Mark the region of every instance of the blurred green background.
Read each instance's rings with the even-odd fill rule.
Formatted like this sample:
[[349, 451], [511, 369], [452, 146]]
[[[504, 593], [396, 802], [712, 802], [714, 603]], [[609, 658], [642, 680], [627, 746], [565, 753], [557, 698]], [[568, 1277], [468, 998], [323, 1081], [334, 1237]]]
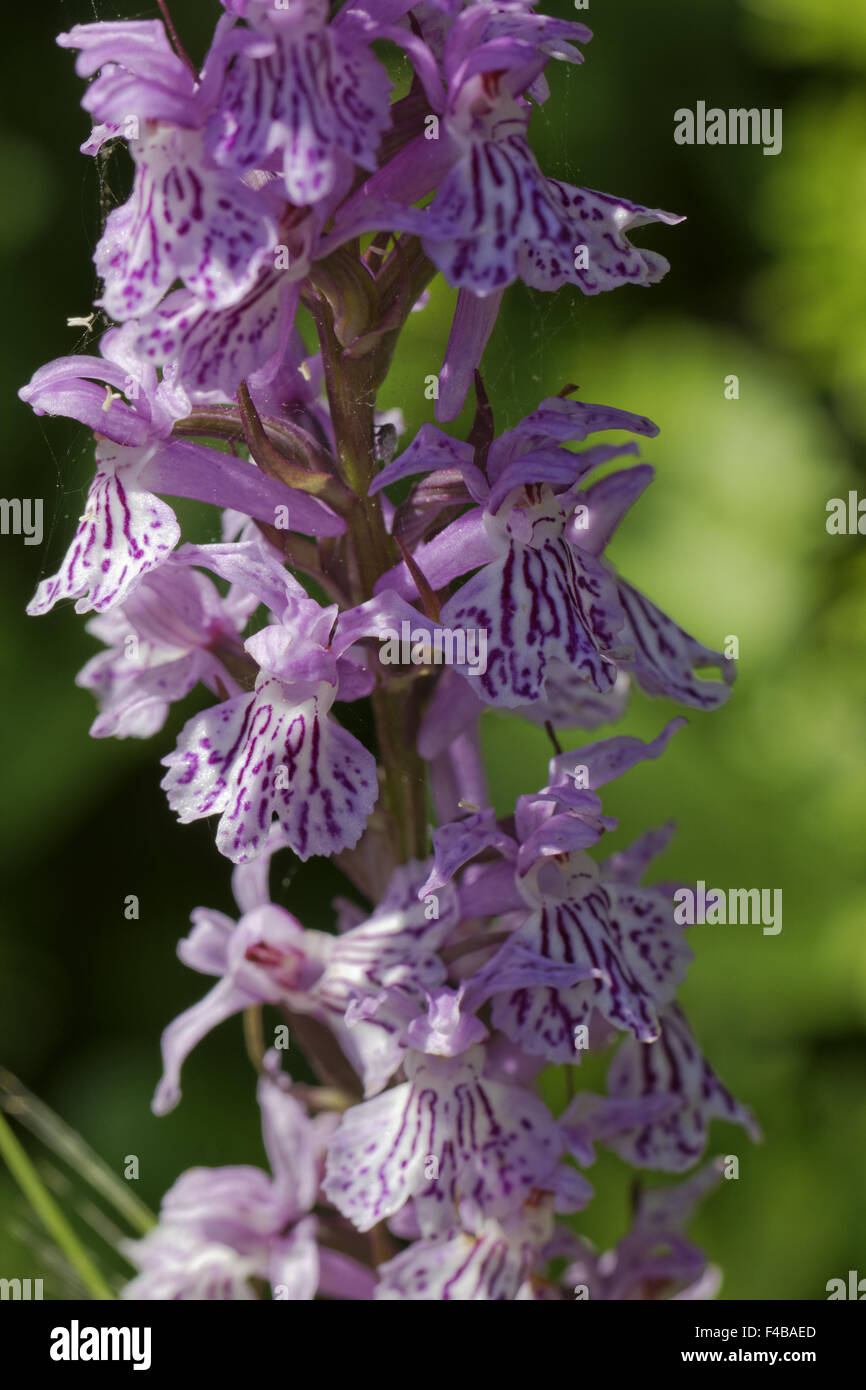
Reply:
[[[866, 882], [862, 856], [866, 791], [864, 540], [826, 534], [826, 501], [862, 487], [866, 418], [866, 10], [845, 0], [700, 0], [596, 0], [582, 13], [561, 1], [540, 9], [586, 21], [595, 32], [582, 68], [551, 64], [551, 101], [533, 116], [532, 140], [545, 173], [688, 215], [682, 226], [638, 231], [635, 239], [668, 255], [673, 269], [659, 286], [587, 299], [569, 288], [553, 296], [512, 288], [484, 364], [498, 427], [506, 427], [569, 381], [583, 397], [651, 415], [662, 431], [643, 451], [659, 475], [618, 535], [611, 554], [624, 573], [710, 646], [739, 638], [739, 677], [730, 705], [711, 716], [695, 713], [664, 756], [611, 787], [604, 804], [621, 822], [613, 847], [673, 816], [679, 833], [657, 872], [719, 885], [784, 889], [784, 930], [773, 938], [750, 926], [694, 928], [695, 960], [682, 996], [699, 1040], [729, 1087], [756, 1111], [766, 1138], [756, 1149], [736, 1130], [716, 1124], [708, 1152], [740, 1155], [740, 1177], [709, 1200], [691, 1229], [724, 1271], [723, 1298], [824, 1299], [826, 1280], [865, 1267]], [[262, 1160], [252, 1080], [238, 1021], [224, 1025], [193, 1053], [179, 1110], [158, 1122], [149, 1112], [162, 1026], [206, 988], [173, 954], [195, 905], [233, 910], [228, 874], [206, 822], [179, 829], [164, 803], [158, 761], [199, 699], [194, 695], [152, 743], [90, 741], [91, 699], [72, 679], [96, 647], [69, 606], [36, 621], [22, 611], [40, 576], [55, 570], [79, 514], [93, 459], [84, 429], [35, 418], [14, 394], [41, 362], [90, 345], [65, 319], [88, 312], [96, 287], [90, 258], [104, 212], [127, 195], [128, 174], [118, 160], [103, 179], [77, 148], [88, 129], [71, 55], [54, 47], [53, 34], [81, 20], [152, 17], [155, 5], [72, 1], [15, 7], [2, 55], [0, 165], [4, 330], [0, 339], [5, 496], [45, 498], [46, 540], [39, 548], [1, 537], [0, 659], [4, 691], [0, 1060], [82, 1134], [119, 1175], [128, 1154], [141, 1160], [136, 1192], [152, 1206], [185, 1166]], [[440, 365], [453, 295], [438, 288], [427, 311], [413, 315], [381, 404], [402, 406], [410, 435], [432, 412], [422, 381]], [[770, 158], [755, 147], [679, 147], [673, 141], [674, 110], [697, 104], [783, 109], [783, 152]], [[549, 748], [538, 729], [490, 714], [485, 733], [496, 805], [505, 814], [517, 793], [542, 785]], [[606, 1248], [625, 1228], [629, 1171], [606, 1156], [589, 1172], [598, 1194], [580, 1227]], [[0, 1173], [0, 1274], [42, 1274], [28, 1245], [23, 1204]], [[326, 866], [312, 862], [275, 893], [310, 926], [326, 923], [333, 884]], [[172, 13], [195, 58], [203, 55], [217, 4], [173, 0]], [[676, 708], [637, 694], [621, 731], [653, 737]], [[137, 894], [140, 920], [124, 919], [124, 898]], [[739, 377], [739, 400], [725, 399], [725, 377]]]

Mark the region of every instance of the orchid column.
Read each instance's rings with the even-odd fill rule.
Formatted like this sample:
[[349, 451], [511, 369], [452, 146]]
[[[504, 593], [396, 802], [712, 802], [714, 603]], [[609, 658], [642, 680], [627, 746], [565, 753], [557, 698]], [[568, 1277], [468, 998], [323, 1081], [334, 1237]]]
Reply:
[[[270, 1176], [252, 1168], [191, 1169], [166, 1196], [157, 1228], [125, 1251], [139, 1272], [122, 1293], [129, 1298], [558, 1299], [711, 1296], [716, 1276], [682, 1231], [693, 1205], [721, 1173], [714, 1161], [677, 1187], [645, 1191], [621, 1245], [600, 1257], [579, 1235], [595, 1142], [610, 1146], [636, 1167], [683, 1173], [701, 1160], [713, 1116], [756, 1127], [705, 1062], [675, 997], [692, 954], [673, 912], [674, 885], [640, 883], [671, 829], [650, 830], [619, 854], [590, 855], [614, 825], [598, 791], [641, 760], [660, 756], [680, 719], [649, 743], [617, 736], [563, 751], [554, 729], [595, 729], [621, 715], [633, 686], [705, 710], [728, 698], [732, 663], [689, 636], [614, 570], [604, 552], [618, 524], [654, 476], [646, 463], [592, 475], [658, 431], [645, 416], [556, 395], [500, 433], [478, 369], [505, 290], [516, 278], [547, 292], [571, 283], [587, 294], [659, 281], [668, 262], [629, 243], [630, 228], [679, 217], [544, 177], [527, 142], [530, 110], [547, 99], [547, 60], [580, 62], [586, 27], [537, 15], [528, 5], [388, 0], [329, 8], [318, 0], [227, 0], [200, 68], [158, 20], [80, 25], [58, 40], [75, 51], [95, 127], [83, 151], [124, 140], [135, 168], [130, 200], [109, 215], [95, 255], [106, 322], [97, 355], [64, 357], [39, 370], [21, 395], [38, 413], [70, 415], [94, 431], [97, 473], [62, 568], [39, 585], [31, 613], [71, 598], [104, 648], [79, 675], [99, 701], [93, 736], [159, 736], [170, 705], [200, 686], [200, 707], [164, 758], [167, 801], [181, 823], [213, 816], [218, 850], [232, 865], [239, 920], [199, 907], [179, 957], [216, 983], [164, 1032], [158, 1114], [179, 1103], [182, 1062], [201, 1038], [233, 1014], [273, 1033], [254, 1054]], [[438, 380], [437, 421], [454, 420], [474, 386], [476, 418], [466, 441], [429, 422], [397, 453], [402, 421], [375, 408], [403, 327], [438, 272], [460, 293]], [[478, 728], [487, 706], [547, 725], [556, 752], [505, 821], [489, 806]], [[271, 858], [331, 856], [357, 893], [336, 903], [336, 932], [308, 929], [268, 889]], [[539, 1073], [615, 1046], [605, 1096], [582, 1092], [556, 1117], [539, 1096]], [[184, 536], [166, 496], [194, 497], [220, 510], [221, 541]], [[393, 102], [382, 58], [397, 45], [412, 63], [412, 88]], [[368, 748], [340, 722], [340, 706], [368, 700], [376, 740]], [[321, 1084], [300, 1086], [289, 1073], [299, 1043]], [[397, 667], [383, 654], [407, 630], [420, 653]]]

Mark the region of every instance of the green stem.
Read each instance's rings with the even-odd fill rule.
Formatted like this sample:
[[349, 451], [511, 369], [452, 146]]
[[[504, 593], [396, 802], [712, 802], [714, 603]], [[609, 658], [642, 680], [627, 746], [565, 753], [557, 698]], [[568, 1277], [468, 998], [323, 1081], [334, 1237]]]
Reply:
[[423, 858], [427, 851], [427, 827], [426, 778], [423, 762], [405, 731], [406, 695], [403, 691], [391, 690], [379, 687], [373, 693], [371, 698], [379, 747], [379, 753], [385, 776], [384, 790], [386, 806], [392, 822], [395, 845], [399, 864], [413, 858]]
[[16, 1182], [47, 1230], [78, 1274], [82, 1282], [96, 1300], [111, 1300], [114, 1296], [58, 1206], [45, 1187], [31, 1161], [2, 1114], [0, 1112], [0, 1152]]
[[314, 315], [319, 335], [338, 463], [343, 479], [356, 495], [359, 503], [350, 511], [347, 522], [358, 563], [360, 592], [357, 601], [371, 597], [376, 580], [396, 561], [396, 556], [386, 530], [380, 500], [368, 492], [376, 471], [374, 436], [375, 391], [372, 381], [372, 357], [348, 358], [337, 338], [330, 309], [320, 301]]
[[[376, 395], [373, 355], [349, 358], [338, 341], [329, 307], [320, 301], [314, 311], [320, 342], [326, 384], [338, 460], [344, 480], [357, 495], [358, 505], [350, 511], [346, 524], [358, 566], [352, 598], [359, 604], [373, 596], [376, 581], [398, 558], [386, 529], [379, 497], [368, 495], [376, 470], [374, 442], [374, 410]], [[381, 765], [384, 773], [384, 798], [399, 862], [424, 855], [426, 847], [426, 787], [424, 765], [407, 734], [406, 692], [379, 686], [371, 695]]]

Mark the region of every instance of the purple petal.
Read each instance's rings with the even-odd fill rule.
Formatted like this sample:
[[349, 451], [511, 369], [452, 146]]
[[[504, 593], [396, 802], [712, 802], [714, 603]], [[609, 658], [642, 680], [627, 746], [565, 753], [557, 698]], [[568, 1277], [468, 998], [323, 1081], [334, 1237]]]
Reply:
[[186, 440], [173, 440], [159, 447], [147, 463], [146, 480], [156, 490], [175, 496], [189, 497], [220, 507], [236, 508], [251, 517], [273, 524], [279, 507], [287, 509], [290, 529], [317, 536], [331, 536], [344, 534], [346, 522], [320, 500], [291, 488], [262, 472], [255, 464]]
[[226, 915], [215, 910], [198, 908], [191, 915], [193, 928], [188, 937], [179, 941], [177, 953], [180, 959], [190, 968], [209, 975], [223, 976], [228, 968], [228, 949], [230, 939], [237, 924]]
[[248, 591], [257, 601], [265, 603], [276, 617], [282, 617], [291, 599], [306, 600], [306, 592], [294, 577], [276, 557], [261, 544], [255, 541], [200, 545], [185, 544], [177, 551], [176, 559], [192, 565], [202, 565], [221, 578]]
[[454, 439], [436, 426], [425, 422], [407, 449], [383, 469], [370, 486], [370, 493], [375, 494], [385, 487], [419, 473], [428, 473], [443, 469], [456, 469], [470, 486], [476, 501], [486, 498], [488, 489], [482, 476], [473, 463], [473, 449], [468, 443]]
[[358, 741], [327, 716], [334, 690], [297, 702], [282, 681], [261, 677], [255, 694], [230, 701], [192, 719], [182, 731], [176, 751], [162, 761], [170, 769], [161, 783], [182, 823], [220, 812], [217, 845], [235, 864], [252, 858], [265, 848], [270, 822], [275, 815], [285, 832], [287, 842], [303, 861], [315, 854], [332, 854], [357, 843], [378, 795], [375, 760]]
[[244, 1253], [256, 1251], [263, 1241], [277, 1234], [287, 1218], [270, 1179], [262, 1170], [249, 1166], [231, 1165], [212, 1169], [200, 1167], [188, 1170], [175, 1183], [163, 1199], [159, 1220], [172, 1225], [184, 1226], [197, 1232], [204, 1240], [218, 1242]]
[[338, 1251], [322, 1246], [319, 1250], [319, 1265], [320, 1269], [319, 1286], [320, 1293], [345, 1300], [362, 1301], [369, 1301], [373, 1300], [376, 1283], [375, 1273], [366, 1266]]
[[134, 346], [143, 360], [159, 365], [175, 359], [182, 384], [194, 401], [201, 403], [233, 401], [240, 381], [260, 371], [264, 376], [276, 372], [292, 328], [299, 296], [299, 282], [289, 280], [286, 274], [267, 273], [242, 301], [228, 308], [212, 311], [187, 290], [172, 291], [154, 311], [140, 320]]
[[[674, 225], [682, 221], [682, 217], [598, 192], [546, 178], [545, 195], [553, 214], [548, 214], [548, 230], [521, 242], [517, 256], [518, 274], [529, 286], [553, 292], [568, 282], [577, 285], [584, 294], [592, 295], [629, 283], [648, 286], [661, 280], [669, 268], [669, 262], [657, 253], [632, 246], [626, 234], [631, 228], [658, 222]], [[580, 247], [586, 247], [586, 256], [577, 256]]]
[[651, 465], [644, 464], [610, 474], [586, 490], [576, 495], [576, 500], [587, 508], [587, 525], [571, 533], [572, 542], [583, 550], [600, 556], [626, 513], [654, 479], [655, 471]]
[[[600, 692], [612, 689], [617, 676], [616, 666], [607, 654], [612, 648], [622, 617], [615, 587], [606, 571], [595, 559], [578, 554], [556, 532], [556, 526], [541, 505], [525, 518], [532, 527], [533, 544], [527, 546], [507, 537], [508, 551], [489, 564], [465, 584], [442, 608], [441, 623], [453, 629], [483, 630], [487, 635], [487, 670], [474, 678], [473, 687], [485, 702], [509, 709], [542, 698], [549, 664], [571, 667]], [[470, 669], [457, 667], [467, 678]]]
[[[475, 723], [458, 735], [439, 753], [433, 756], [430, 771], [431, 794], [436, 815], [440, 822], [446, 823], [457, 818], [465, 806], [484, 805], [489, 801], [480, 732], [480, 721], [476, 719]], [[423, 754], [419, 737], [419, 753]], [[459, 684], [466, 685], [457, 677]]]
[[644, 988], [631, 966], [616, 922], [611, 917], [609, 899], [602, 885], [593, 880], [594, 865], [584, 856], [585, 872], [581, 880], [572, 872], [568, 897], [558, 902], [551, 899], [530, 915], [514, 938], [539, 960], [582, 969], [590, 978], [571, 987], [534, 985], [513, 989], [495, 998], [493, 1010], [493, 1024], [532, 1055], [545, 1055], [551, 1062], [567, 1063], [579, 1060], [574, 1036], [577, 1025], [587, 1026], [594, 1008], [616, 1028], [629, 1030], [647, 1041], [657, 1037], [659, 1029], [654, 999]]
[[[478, 1073], [484, 1055], [469, 1053], [460, 1061], [425, 1057], [407, 1059], [407, 1082], [346, 1112], [330, 1146], [324, 1193], [362, 1231], [397, 1212], [413, 1196], [422, 1233], [430, 1235], [448, 1231], [457, 1224], [457, 1202], [470, 1200], [486, 1215], [502, 1216], [520, 1209], [535, 1186], [543, 1186], [556, 1166], [561, 1143], [549, 1112], [538, 1098], [523, 1089], [481, 1079]], [[425, 1177], [430, 1158], [437, 1159], [439, 1177]]]
[[502, 302], [502, 293], [479, 296], [462, 288], [458, 294], [457, 303], [439, 379], [439, 393], [435, 408], [436, 420], [447, 421], [454, 420], [460, 412], [496, 322]]
[[476, 141], [443, 178], [430, 209], [434, 220], [449, 227], [449, 238], [437, 240], [435, 230], [423, 240], [424, 250], [451, 285], [483, 295], [501, 290], [518, 276], [518, 252], [523, 242], [542, 243], [558, 236], [561, 215], [523, 135], [515, 133], [497, 141]]
[[595, 1142], [606, 1143], [612, 1138], [644, 1125], [660, 1116], [669, 1114], [676, 1106], [676, 1101], [666, 1096], [648, 1096], [633, 1100], [614, 1100], [589, 1092], [581, 1092], [574, 1099], [560, 1117], [562, 1131], [570, 1151], [581, 1165], [590, 1166], [595, 1160]]
[[567, 667], [552, 662], [545, 681], [545, 694], [542, 700], [520, 708], [519, 713], [523, 717], [542, 727], [549, 722], [556, 728], [580, 728], [593, 731], [603, 724], [617, 722], [625, 712], [630, 691], [629, 677], [623, 672], [618, 672], [616, 682], [610, 690], [603, 692], [596, 691]]
[[[497, 555], [497, 547], [484, 529], [482, 509], [478, 507], [460, 516], [429, 542], [419, 545], [414, 549], [413, 558], [434, 590], [438, 590], [469, 570], [488, 563]], [[416, 585], [404, 562], [385, 573], [376, 584], [376, 593], [390, 588], [408, 600], [417, 597]]]
[[626, 848], [608, 857], [600, 865], [602, 875], [606, 882], [614, 881], [626, 884], [639, 882], [652, 861], [666, 850], [675, 831], [675, 823], [670, 821], [658, 828], [647, 832]]
[[419, 891], [422, 896], [439, 889], [449, 882], [460, 868], [487, 848], [494, 848], [508, 858], [514, 858], [517, 850], [516, 841], [499, 829], [494, 810], [489, 808], [433, 830], [434, 865], [425, 883]]
[[316, 1237], [317, 1222], [313, 1216], [299, 1222], [287, 1235], [272, 1245], [269, 1258], [268, 1277], [275, 1298], [293, 1301], [312, 1301], [315, 1297], [319, 1283], [319, 1253]]
[[532, 1270], [538, 1257], [537, 1243], [530, 1239], [522, 1240], [502, 1227], [499, 1222], [487, 1222], [478, 1236], [462, 1232], [450, 1236], [419, 1240], [379, 1268], [380, 1281], [375, 1294], [377, 1300], [436, 1301], [514, 1301], [522, 1284]]
[[69, 32], [58, 35], [57, 42], [61, 47], [80, 50], [75, 66], [78, 76], [90, 77], [104, 67], [104, 71], [87, 89], [81, 103], [100, 122], [117, 122], [124, 130], [132, 112], [140, 118], [173, 122], [182, 126], [196, 124], [193, 77], [172, 49], [163, 24], [158, 20], [142, 21], [108, 21], [74, 26]]
[[751, 1113], [728, 1093], [701, 1053], [681, 1011], [673, 1005], [663, 1014], [661, 1038], [647, 1045], [627, 1037], [617, 1051], [608, 1074], [608, 1090], [615, 1100], [633, 1100], [641, 1097], [662, 1096], [674, 1098], [677, 1103], [672, 1113], [608, 1140], [609, 1146], [632, 1165], [678, 1172], [695, 1165], [707, 1143], [709, 1120], [718, 1117], [743, 1126], [754, 1141], [761, 1135]]
[[464, 991], [442, 987], [433, 991], [428, 1000], [427, 1013], [413, 1019], [406, 1030], [405, 1038], [409, 1046], [420, 1052], [443, 1057], [457, 1057], [488, 1038], [488, 1028], [467, 1008], [463, 1009]]
[[593, 433], [622, 430], [654, 438], [659, 432], [658, 426], [646, 417], [612, 407], [559, 397], [548, 397], [513, 429], [500, 436], [490, 450], [490, 477], [495, 480], [506, 463], [524, 454], [556, 443], [581, 442]]
[[310, 1121], [303, 1106], [288, 1092], [289, 1079], [274, 1071], [275, 1079], [265, 1075], [259, 1083], [258, 1095], [262, 1116], [263, 1137], [274, 1180], [274, 1185], [288, 1209], [295, 1215], [311, 1210], [318, 1194], [320, 1169], [330, 1131], [337, 1125], [336, 1117], [325, 1117], [325, 1129], [320, 1120]]
[[574, 752], [557, 755], [550, 761], [548, 787], [555, 788], [558, 784], [567, 782], [571, 785], [574, 771], [577, 766], [586, 769], [586, 786], [593, 791], [623, 775], [641, 762], [661, 756], [673, 734], [688, 722], [680, 715], [669, 722], [658, 737], [648, 743], [637, 737], [621, 735], [587, 745]]
[[258, 1255], [242, 1255], [230, 1247], [214, 1242], [205, 1242], [198, 1233], [181, 1226], [159, 1224], [141, 1240], [122, 1242], [119, 1249], [140, 1272], [120, 1292], [120, 1299], [138, 1301], [216, 1300], [253, 1301], [256, 1297], [249, 1280], [261, 1273], [261, 1261]]
[[238, 54], [227, 77], [209, 134], [210, 148], [217, 160], [240, 171], [265, 164], [272, 154], [282, 154], [287, 197], [292, 204], [303, 207], [329, 195], [338, 176], [337, 152], [371, 170], [376, 168], [376, 152], [390, 119], [389, 102], [390, 80], [371, 52], [359, 46], [349, 51], [332, 28], [299, 35], [275, 35], [270, 43], [259, 42]]
[[152, 666], [137, 664], [129, 660], [124, 651], [115, 649], [93, 658], [76, 677], [76, 685], [93, 690], [99, 701], [100, 710], [89, 730], [91, 738], [149, 738], [163, 727], [171, 704], [185, 697], [201, 679], [223, 672], [220, 664], [205, 653], [188, 653], [172, 661], [156, 660]]
[[[494, 995], [522, 989], [539, 988], [566, 989], [579, 982], [601, 977], [601, 971], [595, 967], [568, 961], [556, 961], [539, 954], [518, 935], [513, 935], [497, 953], [465, 983], [465, 995], [468, 1007], [479, 1008]], [[574, 1041], [572, 1029], [570, 1060], [573, 1060]]]
[[430, 760], [445, 752], [452, 743], [468, 731], [486, 706], [474, 692], [472, 685], [452, 671], [446, 670], [441, 674], [424, 714], [418, 736], [418, 750], [423, 758]]
[[29, 404], [37, 415], [65, 416], [83, 423], [95, 432], [124, 446], [143, 447], [153, 442], [155, 431], [147, 410], [143, 411], [117, 397], [107, 396], [105, 384], [124, 392], [130, 385], [129, 372], [119, 365], [94, 356], [70, 356], [53, 361], [38, 369], [28, 384], [19, 391], [20, 398]]
[[172, 508], [141, 486], [141, 476], [147, 467], [150, 450], [128, 449], [103, 440], [96, 446], [97, 472], [88, 494], [86, 508], [60, 570], [56, 575], [41, 582], [27, 610], [32, 616], [47, 612], [62, 598], [76, 598], [76, 612], [103, 611], [121, 605], [142, 578], [166, 560], [180, 538], [180, 529]]
[[239, 987], [232, 979], [223, 979], [201, 1000], [179, 1015], [163, 1031], [161, 1042], [163, 1074], [152, 1101], [152, 1108], [155, 1114], [164, 1115], [176, 1106], [180, 1098], [180, 1076], [183, 1063], [199, 1042], [221, 1023], [253, 1004], [263, 1002], [257, 996]]
[[625, 957], [641, 987], [661, 1006], [672, 1001], [694, 955], [685, 938], [683, 928], [674, 921], [674, 905], [671, 897], [656, 888], [627, 884], [606, 882], [605, 887], [610, 903], [610, 916], [622, 942]]
[[[619, 579], [617, 585], [625, 619], [619, 640], [633, 648], [634, 655], [620, 662], [621, 666], [632, 673], [640, 686], [650, 694], [667, 696], [689, 706], [706, 709], [716, 708], [727, 701], [736, 673], [734, 662], [730, 658], [700, 644], [640, 593]], [[698, 679], [694, 671], [709, 667], [719, 668], [724, 682]]]
[[131, 141], [130, 148], [138, 168], [130, 201], [110, 213], [93, 259], [105, 286], [100, 304], [112, 318], [122, 321], [151, 312], [178, 277], [205, 307], [216, 310], [234, 306], [252, 290], [263, 267], [273, 260], [273, 249], [278, 241], [277, 225], [261, 196], [230, 176], [203, 167], [200, 133], [161, 125], [143, 139]]

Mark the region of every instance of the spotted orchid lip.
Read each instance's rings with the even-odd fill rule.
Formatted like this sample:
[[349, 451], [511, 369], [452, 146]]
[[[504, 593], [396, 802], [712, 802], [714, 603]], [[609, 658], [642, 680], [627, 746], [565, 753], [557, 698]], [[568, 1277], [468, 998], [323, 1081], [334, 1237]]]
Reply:
[[[423, 1235], [432, 1236], [453, 1230], [462, 1196], [471, 1196], [495, 1217], [519, 1211], [541, 1175], [552, 1174], [561, 1151], [562, 1138], [550, 1124], [549, 1112], [528, 1092], [509, 1095], [507, 1086], [481, 1078], [485, 1050], [475, 1045], [460, 1058], [432, 1057], [406, 1063], [410, 1080], [347, 1112], [330, 1145], [324, 1191], [337, 1208], [363, 1231], [397, 1213], [410, 1198]], [[425, 1170], [425, 1155], [448, 1153], [447, 1166], [433, 1182]], [[487, 1158], [479, 1164], [475, 1146]]]
[[85, 510], [62, 567], [56, 575], [42, 581], [27, 611], [32, 615], [45, 613], [62, 598], [75, 598], [77, 612], [102, 611], [121, 604], [143, 577], [167, 559], [180, 539], [180, 528], [171, 507], [140, 484], [152, 449], [128, 449], [110, 444], [101, 444], [98, 471], [89, 491]]
[[275, 679], [265, 679], [253, 695], [242, 695], [192, 719], [182, 731], [176, 751], [163, 760], [168, 769], [162, 784], [181, 823], [218, 813], [217, 845], [235, 864], [244, 862], [264, 850], [272, 818], [276, 817], [302, 861], [315, 854], [332, 854], [357, 843], [378, 795], [375, 758], [325, 712], [333, 699], [333, 690], [324, 684], [317, 693], [294, 704], [291, 689]]
[[743, 1126], [753, 1140], [760, 1139], [760, 1131], [750, 1111], [731, 1096], [700, 1051], [683, 1011], [673, 1003], [662, 1013], [660, 1046], [639, 1050], [633, 1039], [625, 1038], [612, 1061], [608, 1077], [608, 1090], [613, 1103], [658, 1097], [667, 1104], [653, 1117], [636, 1118], [634, 1123], [606, 1142], [633, 1166], [658, 1168], [681, 1173], [694, 1165], [705, 1151], [710, 1118], [718, 1117]]
[[95, 253], [95, 265], [105, 284], [100, 304], [111, 317], [122, 322], [152, 312], [177, 278], [212, 311], [228, 308], [242, 300], [254, 286], [265, 263], [273, 261], [272, 248], [278, 239], [277, 226], [265, 203], [230, 174], [202, 171], [202, 135], [196, 131], [182, 131], [166, 126], [146, 133], [132, 146], [137, 172], [130, 202], [110, 213]]

